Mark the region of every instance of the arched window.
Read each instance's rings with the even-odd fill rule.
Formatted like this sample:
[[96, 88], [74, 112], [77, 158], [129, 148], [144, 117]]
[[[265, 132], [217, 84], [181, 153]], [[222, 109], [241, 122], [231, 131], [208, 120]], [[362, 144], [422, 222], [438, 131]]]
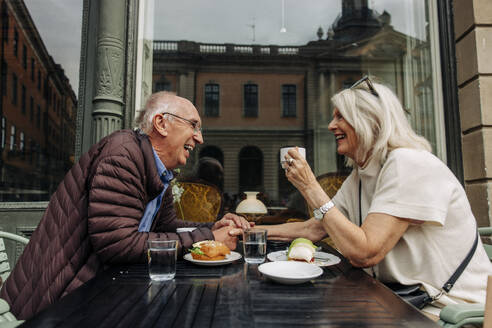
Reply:
[[211, 157], [217, 159], [224, 167], [224, 157], [223, 153], [221, 149], [215, 146], [206, 146], [201, 150], [199, 154], [199, 158], [206, 157]]
[[239, 185], [240, 191], [245, 191], [249, 190], [254, 191], [263, 191], [263, 157], [262, 153], [260, 149], [254, 146], [248, 146], [243, 148], [242, 148], [239, 154]]

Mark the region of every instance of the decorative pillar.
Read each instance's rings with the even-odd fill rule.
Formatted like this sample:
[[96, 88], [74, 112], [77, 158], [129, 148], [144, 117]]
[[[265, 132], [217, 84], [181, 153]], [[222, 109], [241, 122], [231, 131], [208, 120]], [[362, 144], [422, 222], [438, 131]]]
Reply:
[[92, 143], [96, 142], [105, 136], [117, 130], [121, 129], [123, 125], [124, 107], [124, 73], [125, 69], [126, 11], [126, 0], [100, 0], [99, 5], [98, 29], [97, 33], [96, 50], [96, 62], [94, 78], [94, 96], [92, 102], [93, 106], [92, 113], [92, 125], [91, 129]]

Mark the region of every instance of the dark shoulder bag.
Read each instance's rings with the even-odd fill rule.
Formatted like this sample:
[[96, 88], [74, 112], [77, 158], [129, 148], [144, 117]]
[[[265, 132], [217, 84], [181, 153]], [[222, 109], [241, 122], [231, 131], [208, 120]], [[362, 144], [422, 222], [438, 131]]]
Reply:
[[[478, 242], [479, 235], [477, 230], [476, 238], [472, 247], [465, 258], [453, 274], [441, 288], [441, 290], [436, 296], [430, 296], [421, 285], [423, 284], [406, 285], [395, 283], [385, 283], [386, 286], [393, 290], [393, 292], [409, 303], [420, 309], [440, 298], [444, 293], [448, 293], [454, 285], [454, 284], [469, 263], [475, 252]], [[362, 223], [361, 204], [361, 181], [359, 181], [359, 227]]]

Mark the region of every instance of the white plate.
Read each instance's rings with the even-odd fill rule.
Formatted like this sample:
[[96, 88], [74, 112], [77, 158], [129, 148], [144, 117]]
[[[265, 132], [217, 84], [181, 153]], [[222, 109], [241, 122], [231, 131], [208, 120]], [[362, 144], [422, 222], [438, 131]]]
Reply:
[[195, 227], [186, 227], [182, 228], [177, 228], [176, 231], [177, 233], [186, 232], [191, 232], [195, 230], [196, 229], [198, 228]]
[[304, 262], [288, 261], [278, 261], [276, 262], [271, 262], [262, 264], [257, 268], [263, 275], [277, 282], [285, 284], [300, 284], [311, 280], [322, 275], [323, 271], [321, 268], [316, 265]]
[[[324, 252], [315, 252], [315, 258], [313, 264], [324, 267], [325, 266], [329, 266], [337, 264], [341, 261], [340, 258], [332, 254]], [[268, 254], [267, 255], [268, 260], [273, 261], [271, 262], [282, 261], [287, 261], [287, 250], [282, 250], [284, 251], [280, 251], [272, 252]]]
[[233, 262], [241, 258], [241, 254], [237, 253], [238, 252], [231, 251], [231, 253], [227, 255], [226, 254], [226, 258], [222, 260], [212, 261], [197, 260], [193, 259], [190, 253], [185, 254], [183, 258], [191, 262], [199, 265], [208, 266], [215, 266], [228, 264]]

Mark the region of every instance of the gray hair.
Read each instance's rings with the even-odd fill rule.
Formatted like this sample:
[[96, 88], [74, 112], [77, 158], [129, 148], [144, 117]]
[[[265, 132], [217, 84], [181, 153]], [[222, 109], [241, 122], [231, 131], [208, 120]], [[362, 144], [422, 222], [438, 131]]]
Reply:
[[[402, 147], [425, 150], [430, 152], [432, 149], [429, 142], [423, 137], [416, 134], [413, 130], [405, 114], [402, 106], [396, 95], [387, 87], [381, 84], [373, 83], [374, 88], [380, 97], [377, 97], [371, 93], [364, 83], [352, 89], [346, 89], [334, 95], [331, 100], [334, 105], [343, 117], [354, 129], [358, 139], [358, 148], [356, 154], [356, 158], [372, 160], [376, 160], [383, 164], [389, 152], [397, 148]], [[347, 158], [346, 161], [348, 166], [353, 167], [355, 163], [353, 159]]]
[[[149, 134], [152, 130], [152, 122], [155, 115], [160, 113], [167, 112], [175, 114], [177, 111], [177, 97], [175, 93], [166, 91], [160, 91], [162, 92], [157, 92], [151, 95], [147, 101], [144, 109], [139, 112], [135, 119], [135, 123], [136, 127], [140, 129], [144, 133]], [[173, 118], [169, 114], [167, 119], [171, 121]]]

